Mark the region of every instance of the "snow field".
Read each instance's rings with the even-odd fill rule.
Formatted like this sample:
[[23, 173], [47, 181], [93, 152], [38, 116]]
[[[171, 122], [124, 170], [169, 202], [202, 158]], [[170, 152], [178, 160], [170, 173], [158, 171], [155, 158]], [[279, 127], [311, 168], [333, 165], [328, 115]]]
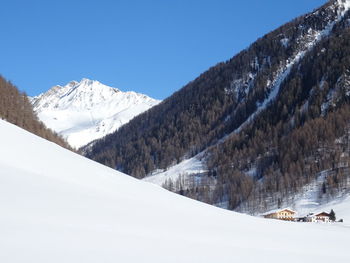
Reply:
[[0, 130], [2, 135], [0, 139], [0, 262], [163, 262], [257, 262], [279, 262], [282, 256], [286, 262], [349, 262], [350, 256], [347, 252], [350, 235], [349, 225], [343, 224], [297, 224], [256, 218], [224, 210], [176, 195], [152, 184], [140, 181], [91, 161], [44, 140], [4, 121], [0, 121]]

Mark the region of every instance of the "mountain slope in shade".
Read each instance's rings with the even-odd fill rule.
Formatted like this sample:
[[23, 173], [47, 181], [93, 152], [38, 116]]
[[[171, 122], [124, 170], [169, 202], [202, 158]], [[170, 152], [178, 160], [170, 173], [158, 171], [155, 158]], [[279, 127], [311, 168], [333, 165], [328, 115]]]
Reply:
[[[105, 262], [162, 262], [247, 262], [280, 262], [282, 257], [284, 262], [349, 262], [350, 256], [347, 250], [350, 239], [350, 224], [314, 224], [292, 223], [256, 218], [224, 210], [176, 195], [151, 184], [140, 181], [96, 163], [48, 142], [0, 119], [0, 172], [0, 252], [0, 262], [12, 263], [17, 262]], [[350, 220], [350, 213], [342, 215], [346, 223]], [[350, 203], [346, 201], [342, 206], [350, 208]]]
[[[318, 47], [327, 39], [335, 35], [334, 31], [347, 20], [350, 0], [332, 0], [315, 11], [295, 19], [259, 39], [249, 47], [225, 62], [220, 63], [205, 72], [168, 98], [161, 104], [126, 125], [100, 142], [96, 143], [91, 151], [87, 156], [104, 164], [109, 164], [113, 167], [121, 167], [122, 171], [139, 178], [143, 177], [159, 169], [166, 169], [171, 166], [196, 155], [221, 141], [227, 141], [231, 135], [242, 133], [247, 124], [257, 122], [259, 118], [271, 105], [278, 104], [287, 81], [294, 76], [295, 69], [306, 60], [310, 53]], [[302, 99], [299, 93], [288, 99], [295, 104], [302, 100], [310, 100], [311, 94], [302, 94]], [[296, 80], [294, 86], [298, 85], [303, 91], [310, 87], [301, 87], [300, 81]], [[292, 112], [295, 110], [287, 108], [286, 111]], [[317, 78], [319, 73], [313, 70]]]
[[147, 110], [160, 102], [145, 95], [132, 92], [123, 92], [117, 89], [105, 85], [97, 81], [87, 79], [83, 79], [79, 82], [73, 81], [64, 86], [55, 86], [48, 91], [32, 99], [34, 109], [40, 119], [50, 128], [66, 138], [69, 144], [74, 147], [79, 148], [116, 130], [137, 115]]
[[329, 171], [321, 184], [318, 197], [330, 200], [350, 187], [350, 115], [350, 0], [332, 0], [312, 12], [297, 18], [262, 37], [232, 58], [209, 69], [163, 102], [145, 113], [138, 116], [116, 132], [95, 143], [86, 153], [87, 157], [136, 177], [160, 184], [171, 190], [189, 197], [233, 210], [255, 214], [279, 207], [286, 202], [294, 204], [293, 197], [318, 178], [323, 171]]

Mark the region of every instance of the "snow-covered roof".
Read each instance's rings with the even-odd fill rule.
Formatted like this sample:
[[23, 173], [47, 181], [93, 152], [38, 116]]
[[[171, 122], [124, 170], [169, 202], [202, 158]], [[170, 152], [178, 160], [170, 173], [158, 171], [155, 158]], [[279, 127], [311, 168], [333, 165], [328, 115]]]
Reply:
[[315, 212], [309, 213], [305, 215], [305, 214], [299, 217], [309, 217], [324, 216], [328, 216], [329, 218], [330, 214], [328, 213], [323, 211], [321, 212]]
[[290, 208], [280, 208], [282, 209], [277, 209], [271, 210], [267, 212], [262, 214], [263, 216], [266, 215], [272, 214], [275, 213], [281, 212], [285, 210], [287, 210], [293, 213], [297, 213], [297, 212]]
[[321, 213], [316, 213], [315, 216], [328, 216], [329, 218], [330, 214], [326, 212], [319, 212]]

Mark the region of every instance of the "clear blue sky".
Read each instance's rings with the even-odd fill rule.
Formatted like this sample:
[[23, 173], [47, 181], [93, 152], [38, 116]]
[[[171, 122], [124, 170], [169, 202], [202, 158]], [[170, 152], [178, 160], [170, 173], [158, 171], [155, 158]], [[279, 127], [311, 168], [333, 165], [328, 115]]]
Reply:
[[32, 96], [45, 91], [55, 84], [63, 85], [72, 80], [79, 80], [84, 77], [98, 80], [102, 83], [125, 90], [131, 90], [144, 93], [159, 99], [163, 99], [179, 89], [211, 66], [228, 59], [263, 35], [296, 17], [310, 11], [327, 2], [326, 0], [153, 0], [97, 0], [93, 1], [85, 0], [31, 0], [2, 0], [0, 20], [0, 74], [11, 81]]

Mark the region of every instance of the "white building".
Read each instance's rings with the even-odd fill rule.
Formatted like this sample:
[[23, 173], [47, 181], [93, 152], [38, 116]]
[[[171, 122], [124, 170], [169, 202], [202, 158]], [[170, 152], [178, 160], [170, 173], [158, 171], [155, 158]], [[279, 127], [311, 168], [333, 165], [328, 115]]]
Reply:
[[309, 222], [331, 222], [330, 218], [330, 214], [329, 214], [325, 212], [320, 212], [322, 213], [314, 214], [310, 214], [306, 216], [306, 221]]

